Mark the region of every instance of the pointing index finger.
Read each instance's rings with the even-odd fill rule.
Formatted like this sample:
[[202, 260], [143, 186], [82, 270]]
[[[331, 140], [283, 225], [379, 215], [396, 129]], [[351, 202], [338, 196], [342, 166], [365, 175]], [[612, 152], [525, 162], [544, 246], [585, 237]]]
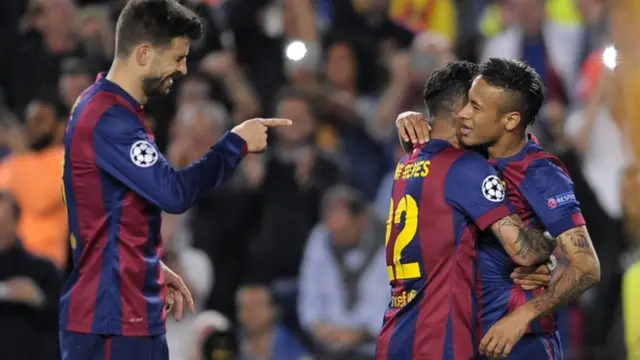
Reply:
[[289, 126], [292, 125], [292, 121], [288, 119], [276, 118], [272, 118], [268, 119], [261, 119], [260, 121], [264, 126], [269, 127]]

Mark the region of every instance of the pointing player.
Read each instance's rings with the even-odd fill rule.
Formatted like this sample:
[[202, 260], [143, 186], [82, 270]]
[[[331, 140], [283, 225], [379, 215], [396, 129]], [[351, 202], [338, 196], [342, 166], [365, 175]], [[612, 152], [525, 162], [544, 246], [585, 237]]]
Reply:
[[465, 62], [453, 62], [432, 73], [425, 87], [424, 96], [433, 129], [431, 135], [433, 139], [402, 159], [396, 169], [386, 236], [387, 262], [392, 292], [391, 306], [385, 314], [383, 327], [379, 336], [376, 355], [376, 360], [424, 360], [428, 359], [467, 360], [475, 357], [477, 341], [474, 336], [476, 300], [474, 295], [476, 250], [476, 238], [481, 231], [489, 228], [502, 242], [514, 261], [528, 267], [545, 261], [553, 249], [541, 232], [528, 230], [506, 204], [504, 189], [495, 171], [481, 154], [456, 148], [452, 143], [456, 143], [457, 112], [465, 105], [470, 83], [476, 73], [476, 65]]
[[[492, 163], [506, 181], [508, 198], [517, 208], [520, 216], [530, 227], [543, 227], [556, 239], [560, 249], [569, 262], [569, 266], [546, 291], [530, 292], [512, 284], [508, 276], [513, 266], [495, 241], [481, 239], [478, 259], [479, 275], [477, 289], [479, 293], [480, 333], [484, 334], [479, 347], [481, 353], [493, 358], [532, 359], [562, 359], [561, 345], [552, 312], [560, 306], [576, 298], [599, 281], [600, 274], [599, 263], [573, 190], [573, 184], [560, 160], [543, 150], [532, 137], [528, 139], [525, 130], [534, 120], [544, 99], [542, 82], [533, 69], [521, 62], [501, 59], [491, 59], [480, 66], [480, 75], [475, 78], [469, 93], [469, 101], [459, 114], [461, 119], [459, 130], [461, 141], [465, 146], [485, 145]], [[428, 134], [407, 136], [406, 127], [411, 132], [416, 120], [399, 119], [399, 132], [405, 141], [414, 136], [418, 142], [428, 141]], [[424, 124], [418, 124], [419, 129], [424, 129]]]
[[168, 93], [175, 77], [186, 74], [186, 60], [190, 42], [201, 37], [203, 25], [197, 16], [174, 0], [130, 0], [117, 21], [115, 58], [108, 75], [101, 74], [93, 85], [83, 92], [74, 107], [64, 140], [63, 194], [67, 208], [74, 267], [61, 295], [60, 314], [60, 346], [63, 360], [168, 359], [165, 331], [166, 313], [172, 306], [178, 319], [182, 316], [183, 303], [193, 312], [193, 299], [181, 279], [161, 262], [160, 212], [181, 213], [188, 209], [203, 192], [220, 184], [230, 176], [246, 152], [262, 151], [266, 146], [267, 127], [291, 124], [289, 120], [275, 119], [255, 119], [244, 122], [225, 135], [197, 162], [183, 170], [173, 169], [159, 151], [150, 132], [144, 125], [144, 104], [151, 95]]

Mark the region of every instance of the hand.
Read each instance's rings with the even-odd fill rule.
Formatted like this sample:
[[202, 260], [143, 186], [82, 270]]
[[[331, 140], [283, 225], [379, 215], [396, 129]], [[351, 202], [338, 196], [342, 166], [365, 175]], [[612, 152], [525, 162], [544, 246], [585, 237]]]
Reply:
[[396, 125], [398, 129], [398, 133], [401, 139], [406, 142], [414, 145], [417, 144], [424, 144], [429, 141], [431, 128], [425, 116], [421, 113], [417, 112], [408, 111], [400, 114], [396, 120]]
[[312, 333], [314, 340], [322, 344], [330, 344], [333, 338], [332, 335], [338, 329], [330, 325], [323, 323], [318, 323], [312, 327]]
[[340, 349], [348, 349], [353, 348], [359, 345], [363, 341], [365, 337], [365, 333], [360, 329], [341, 329], [333, 334], [335, 337], [332, 344], [336, 346]]
[[179, 322], [182, 318], [184, 309], [184, 304], [186, 301], [187, 308], [191, 313], [195, 312], [195, 306], [193, 298], [190, 292], [184, 283], [180, 276], [179, 276], [165, 265], [163, 263], [162, 266], [165, 277], [166, 294], [165, 295], [165, 306], [168, 311], [174, 310], [175, 319]]
[[290, 126], [293, 121], [286, 119], [279, 119], [275, 118], [269, 119], [263, 119], [258, 118], [247, 120], [233, 128], [231, 132], [235, 133], [245, 140], [249, 152], [260, 152], [265, 150], [267, 146], [267, 129], [271, 127], [286, 126]]
[[32, 279], [25, 277], [17, 277], [9, 280], [7, 284], [10, 290], [9, 295], [10, 299], [22, 303], [36, 307], [42, 307], [45, 303], [46, 299], [44, 293]]
[[511, 278], [515, 284], [520, 285], [525, 290], [531, 290], [543, 287], [547, 287], [551, 281], [552, 277], [552, 273], [547, 264], [545, 264], [535, 267], [517, 267], [511, 274]]
[[203, 58], [200, 64], [202, 70], [209, 73], [213, 75], [222, 77], [229, 74], [234, 70], [235, 66], [235, 62], [234, 55], [228, 52], [212, 52]]
[[485, 355], [491, 359], [499, 359], [508, 357], [517, 341], [524, 335], [529, 324], [529, 319], [525, 317], [523, 312], [516, 311], [503, 318], [493, 325], [488, 332], [482, 339], [479, 346], [480, 355]]

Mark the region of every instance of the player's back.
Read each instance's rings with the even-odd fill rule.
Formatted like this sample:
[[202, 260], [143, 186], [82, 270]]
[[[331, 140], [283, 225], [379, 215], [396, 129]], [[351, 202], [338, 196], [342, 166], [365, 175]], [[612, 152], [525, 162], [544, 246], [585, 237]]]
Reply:
[[421, 149], [417, 149], [402, 159], [396, 168], [386, 238], [387, 263], [392, 295], [390, 306], [385, 315], [376, 353], [377, 360], [384, 360], [471, 359], [475, 352], [474, 326], [475, 322], [475, 302], [473, 289], [475, 277], [476, 239], [480, 231], [511, 212], [502, 204], [503, 194], [491, 200], [482, 190], [485, 182], [497, 179], [490, 165], [477, 153], [456, 149], [444, 140], [432, 140]]
[[[518, 154], [508, 158], [494, 159], [490, 161], [503, 179], [509, 201], [527, 226], [547, 231], [554, 237], [571, 228], [585, 224], [573, 191], [573, 185], [561, 161], [538, 145], [533, 137]], [[479, 241], [478, 252], [478, 268], [477, 289], [479, 317], [478, 337], [482, 336], [493, 324], [537, 295], [545, 291], [541, 288], [528, 292], [512, 282], [510, 275], [517, 265], [510, 258], [496, 238], [491, 233], [484, 233]], [[550, 314], [532, 322], [528, 330], [529, 334], [550, 334], [557, 330], [555, 314]]]
[[[151, 135], [144, 126], [142, 107], [122, 89], [115, 84], [100, 77], [97, 81], [80, 96], [73, 109], [64, 139], [65, 151], [63, 169], [63, 193], [69, 221], [70, 239], [74, 267], [61, 296], [60, 326], [62, 330], [84, 333], [142, 336], [161, 334], [165, 332], [163, 306], [161, 295], [162, 272], [160, 268], [161, 241], [159, 236], [160, 224], [160, 209], [151, 205], [120, 181], [103, 170], [105, 162], [134, 162], [133, 145], [126, 143], [126, 160], [113, 157], [104, 150], [106, 140], [113, 142], [113, 147], [120, 146], [118, 138], [105, 139], [98, 136], [99, 128], [109, 127], [111, 132], [121, 131], [125, 125], [138, 129], [151, 139]], [[103, 115], [116, 109], [123, 115], [108, 120]]]

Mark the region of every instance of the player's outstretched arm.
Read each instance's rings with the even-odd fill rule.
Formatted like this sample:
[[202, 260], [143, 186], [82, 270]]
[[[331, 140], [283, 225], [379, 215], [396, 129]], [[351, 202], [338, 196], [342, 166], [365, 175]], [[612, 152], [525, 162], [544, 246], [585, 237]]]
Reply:
[[[139, 195], [168, 213], [182, 213], [189, 208], [202, 192], [219, 185], [232, 174], [246, 152], [261, 151], [266, 147], [268, 127], [290, 125], [292, 121], [281, 119], [251, 119], [237, 126], [230, 132], [224, 135], [200, 160], [181, 170], [175, 170], [160, 152], [153, 140], [148, 135], [135, 115], [122, 106], [112, 106], [101, 117], [93, 130], [93, 151], [98, 167], [127, 186]], [[79, 151], [85, 151], [80, 147], [76, 147]]]
[[513, 261], [522, 266], [534, 266], [546, 262], [549, 258], [554, 249], [554, 244], [545, 237], [543, 231], [538, 229], [530, 229], [525, 225], [517, 214], [512, 214], [494, 223], [489, 227], [500, 242]]

